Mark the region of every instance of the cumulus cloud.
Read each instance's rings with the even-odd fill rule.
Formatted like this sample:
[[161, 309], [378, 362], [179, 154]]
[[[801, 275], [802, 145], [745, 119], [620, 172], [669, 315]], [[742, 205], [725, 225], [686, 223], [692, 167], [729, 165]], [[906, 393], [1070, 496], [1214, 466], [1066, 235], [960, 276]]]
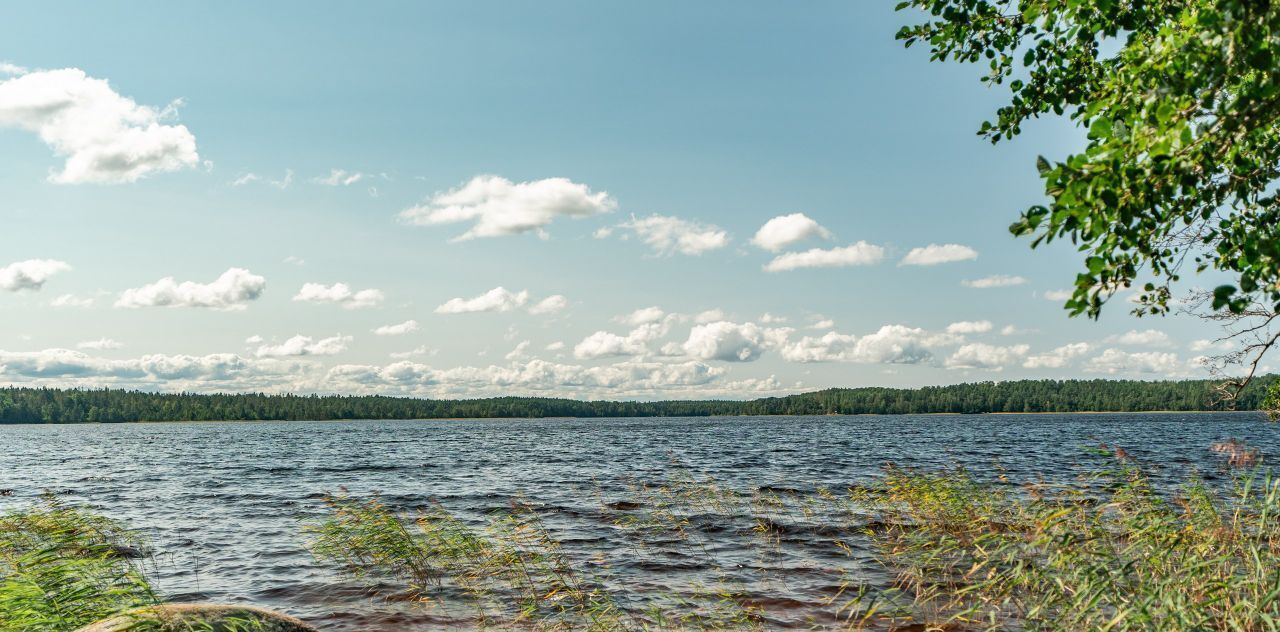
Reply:
[[829, 231], [814, 220], [802, 213], [794, 213], [775, 217], [767, 221], [757, 232], [750, 242], [756, 246], [771, 252], [777, 252], [783, 249], [806, 240], [816, 238], [830, 239], [831, 235]]
[[1105, 342], [1130, 346], [1170, 346], [1171, 341], [1168, 335], [1161, 331], [1153, 329], [1143, 330], [1144, 331], [1131, 330], [1123, 334], [1109, 336]]
[[418, 356], [423, 356], [425, 355], [434, 356], [438, 354], [439, 350], [422, 345], [411, 350], [402, 352], [393, 352], [388, 355], [394, 359], [405, 359]]
[[259, 346], [254, 355], [258, 357], [292, 357], [318, 355], [335, 355], [346, 350], [348, 344], [352, 341], [352, 337], [340, 335], [316, 340], [309, 336], [297, 335], [290, 338], [281, 344]]
[[67, 263], [61, 261], [49, 259], [32, 259], [13, 263], [0, 268], [0, 290], [15, 292], [22, 290], [39, 291], [50, 277], [60, 272], [72, 269]]
[[875, 333], [860, 337], [831, 331], [821, 336], [806, 336], [794, 342], [788, 342], [780, 352], [786, 361], [803, 363], [824, 362], [847, 362], [869, 364], [917, 364], [927, 362], [933, 358], [935, 349], [955, 344], [960, 340], [956, 335], [930, 332], [926, 330], [899, 325], [884, 325]]
[[402, 211], [399, 216], [402, 221], [415, 225], [436, 225], [471, 222], [472, 226], [455, 240], [511, 235], [534, 231], [545, 236], [544, 229], [558, 217], [585, 217], [609, 212], [616, 208], [616, 201], [605, 192], [594, 193], [587, 185], [575, 183], [565, 178], [553, 178], [517, 183], [498, 176], [485, 175], [476, 177], [461, 187], [437, 194], [425, 203]]
[[615, 396], [633, 396], [659, 393], [668, 397], [674, 393], [689, 393], [698, 397], [728, 393], [767, 392], [781, 388], [775, 380], [745, 380], [711, 386], [725, 374], [724, 369], [696, 361], [675, 363], [627, 361], [601, 366], [562, 364], [535, 359], [524, 363], [515, 363], [505, 366], [437, 368], [410, 362], [399, 362], [388, 365], [345, 365], [334, 367], [328, 372], [326, 383], [340, 390], [393, 393], [473, 396], [477, 393], [556, 394], [569, 393], [590, 396], [606, 393]]
[[1190, 350], [1196, 352], [1215, 351], [1223, 353], [1233, 351], [1237, 346], [1229, 340], [1218, 340], [1200, 339], [1192, 342], [1188, 345]]
[[436, 308], [435, 312], [441, 314], [456, 314], [486, 312], [506, 312], [523, 306], [529, 301], [529, 292], [525, 290], [513, 292], [499, 286], [479, 296], [471, 298], [453, 298]]
[[1182, 374], [1184, 367], [1175, 353], [1166, 352], [1140, 352], [1130, 353], [1115, 348], [1105, 350], [1102, 354], [1089, 360], [1084, 367], [1087, 371], [1111, 374], [1130, 373], [1162, 374], [1168, 376]]
[[358, 172], [349, 172], [344, 169], [331, 169], [329, 176], [319, 177], [313, 179], [313, 183], [329, 186], [348, 186], [356, 183], [365, 178], [365, 174]]
[[1027, 355], [1030, 349], [1029, 345], [1023, 344], [1008, 346], [1000, 346], [983, 343], [971, 343], [960, 346], [946, 361], [945, 366], [950, 369], [975, 369], [1002, 370], [1007, 365], [1018, 363]]
[[61, 294], [50, 302], [51, 306], [60, 308], [65, 307], [87, 308], [94, 304], [95, 299], [91, 297], [80, 298], [72, 294]]
[[1065, 301], [1071, 299], [1073, 295], [1073, 292], [1069, 290], [1052, 290], [1044, 292], [1042, 296], [1047, 300], [1056, 301]]
[[1023, 362], [1023, 366], [1030, 369], [1045, 368], [1062, 368], [1066, 366], [1073, 360], [1088, 353], [1092, 347], [1087, 343], [1080, 342], [1061, 346], [1051, 351], [1027, 357]]
[[776, 257], [764, 266], [764, 270], [770, 272], [787, 271], [806, 268], [823, 268], [873, 265], [883, 260], [885, 251], [883, 247], [860, 241], [849, 246], [826, 249], [816, 248], [801, 252], [785, 253]]
[[719, 308], [715, 308], [700, 312], [694, 316], [694, 322], [698, 324], [704, 324], [724, 320], [728, 318], [725, 312]]
[[557, 313], [567, 308], [569, 303], [566, 297], [562, 295], [553, 295], [535, 303], [528, 308], [529, 313], [536, 315], [544, 315]]
[[931, 244], [927, 246], [914, 248], [902, 259], [899, 265], [906, 265], [929, 266], [975, 259], [979, 256], [977, 251], [967, 246], [956, 244]]
[[374, 307], [380, 304], [386, 296], [380, 289], [371, 288], [355, 291], [345, 283], [339, 282], [329, 286], [318, 283], [309, 282], [304, 284], [292, 300], [301, 302], [322, 303], [330, 303], [339, 305], [346, 309], [357, 309]]
[[[727, 232], [714, 225], [703, 224], [675, 217], [654, 214], [643, 218], [632, 217], [630, 221], [620, 224], [617, 228], [631, 231], [636, 237], [649, 246], [659, 255], [669, 256], [677, 253], [692, 256], [696, 256], [728, 246], [730, 239]], [[604, 237], [610, 235], [611, 231], [597, 232], [596, 237]]]
[[373, 334], [381, 336], [396, 336], [414, 332], [419, 330], [419, 325], [417, 321], [411, 319], [397, 324], [380, 326], [374, 329]]
[[511, 361], [522, 359], [526, 357], [526, 353], [531, 344], [531, 341], [526, 340], [517, 344], [513, 350], [505, 355], [504, 359]]
[[152, 173], [174, 171], [199, 164], [195, 138], [184, 125], [164, 123], [174, 115], [178, 101], [162, 109], [142, 105], [114, 91], [106, 80], [91, 78], [81, 69], [69, 68], [56, 70], [6, 73], [17, 76], [0, 80], [0, 126], [32, 131], [60, 157], [66, 158], [62, 170], [51, 174], [50, 181], [63, 184], [133, 182]]
[[588, 336], [574, 347], [574, 356], [580, 359], [593, 359], [602, 357], [617, 356], [643, 355], [649, 352], [648, 344], [666, 335], [667, 329], [662, 323], [651, 322], [640, 325], [624, 336], [605, 331], [598, 331]]
[[656, 306], [652, 306], [638, 309], [626, 315], [615, 317], [615, 321], [635, 327], [640, 325], [662, 321], [667, 314], [664, 310]]
[[993, 275], [977, 279], [969, 280], [962, 280], [962, 286], [973, 288], [984, 289], [1017, 286], [1027, 283], [1027, 279], [1021, 276], [1005, 275]]
[[993, 330], [993, 324], [989, 321], [984, 320], [982, 321], [963, 321], [950, 324], [946, 329], [946, 333], [962, 335], [967, 334], [985, 333]]
[[764, 328], [752, 323], [740, 324], [726, 321], [694, 325], [682, 347], [685, 353], [694, 358], [701, 360], [717, 360], [731, 362], [747, 362], [757, 360], [766, 349], [780, 347], [792, 330], [788, 328]]
[[128, 308], [157, 307], [184, 307], [207, 308], [218, 310], [245, 310], [247, 303], [259, 299], [266, 287], [266, 279], [241, 268], [230, 268], [210, 284], [187, 281], [178, 284], [173, 277], [165, 277], [154, 283], [135, 288], [125, 290], [115, 303], [115, 307]]
[[201, 356], [155, 354], [127, 360], [110, 360], [88, 355], [79, 351], [64, 349], [48, 349], [40, 351], [20, 352], [0, 351], [0, 374], [13, 378], [75, 380], [186, 381], [219, 381], [247, 377], [256, 371], [251, 362], [234, 354], [213, 354]]
[[822, 319], [813, 323], [809, 328], [816, 330], [824, 330], [833, 329], [835, 326], [835, 321], [830, 319]]
[[114, 350], [123, 348], [123, 344], [112, 339], [103, 337], [97, 340], [85, 341], [77, 344], [77, 349], [98, 350]]

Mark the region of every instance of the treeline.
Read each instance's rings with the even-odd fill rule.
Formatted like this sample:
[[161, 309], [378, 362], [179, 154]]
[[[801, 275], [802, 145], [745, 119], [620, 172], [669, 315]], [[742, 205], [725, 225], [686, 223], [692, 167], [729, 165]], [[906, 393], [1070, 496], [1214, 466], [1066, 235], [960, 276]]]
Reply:
[[[243, 420], [438, 419], [451, 418], [622, 417], [741, 415], [784, 415], [1150, 411], [1201, 411], [1226, 409], [1214, 395], [1215, 381], [1022, 380], [1002, 382], [985, 382], [911, 389], [881, 388], [834, 389], [782, 397], [742, 401], [583, 401], [551, 398], [507, 397], [465, 400], [438, 400], [376, 396], [157, 393], [104, 389], [0, 388], [0, 423], [48, 423]], [[1256, 410], [1274, 376], [1257, 379], [1235, 404], [1237, 410]]]

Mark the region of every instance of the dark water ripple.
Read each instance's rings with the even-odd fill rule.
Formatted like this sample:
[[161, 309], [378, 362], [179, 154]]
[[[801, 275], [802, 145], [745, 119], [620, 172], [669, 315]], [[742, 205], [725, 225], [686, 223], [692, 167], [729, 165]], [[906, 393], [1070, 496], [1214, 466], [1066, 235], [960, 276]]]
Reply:
[[[570, 551], [620, 548], [618, 532], [602, 514], [599, 499], [627, 502], [630, 480], [663, 482], [672, 460], [744, 492], [837, 489], [870, 481], [887, 461], [926, 468], [963, 464], [977, 474], [989, 473], [997, 460], [1015, 478], [1070, 478], [1086, 447], [1101, 442], [1121, 446], [1138, 459], [1156, 466], [1156, 479], [1167, 485], [1181, 483], [1190, 472], [1223, 479], [1221, 458], [1207, 449], [1212, 442], [1239, 437], [1273, 457], [1280, 454], [1280, 434], [1251, 414], [1115, 414], [1104, 415], [895, 416], [358, 422], [134, 424], [59, 426], [0, 426], [0, 489], [14, 489], [12, 496], [0, 496], [0, 511], [28, 506], [45, 490], [123, 520], [149, 534], [158, 552], [154, 576], [169, 599], [256, 603], [286, 611], [330, 629], [389, 630], [458, 627], [456, 619], [385, 599], [393, 585], [381, 591], [345, 579], [314, 561], [304, 548], [299, 523], [321, 516], [323, 494], [345, 488], [356, 494], [380, 493], [388, 504], [408, 511], [438, 502], [469, 517], [504, 508], [516, 497], [533, 504]], [[829, 542], [842, 536], [828, 525], [781, 522], [773, 526], [789, 552], [765, 559], [752, 549], [750, 531], [707, 515], [690, 520], [719, 558], [736, 563], [745, 575], [778, 582], [756, 601], [768, 611], [772, 628], [829, 624], [814, 615], [813, 604], [840, 591], [842, 567], [873, 581], [887, 581], [867, 550], [855, 550], [852, 557], [833, 551]], [[705, 561], [658, 549], [626, 552], [613, 568], [630, 587], [675, 592], [708, 572]]]

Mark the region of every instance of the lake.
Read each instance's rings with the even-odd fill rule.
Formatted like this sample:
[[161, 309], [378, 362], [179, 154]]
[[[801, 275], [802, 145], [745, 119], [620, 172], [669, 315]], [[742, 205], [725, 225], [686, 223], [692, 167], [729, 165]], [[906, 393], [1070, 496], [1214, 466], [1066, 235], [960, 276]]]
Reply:
[[[466, 617], [385, 599], [389, 586], [376, 591], [314, 560], [305, 548], [301, 525], [323, 514], [325, 492], [377, 493], [392, 506], [411, 512], [438, 503], [470, 520], [507, 507], [515, 499], [533, 505], [571, 554], [608, 556], [608, 571], [643, 600], [643, 593], [681, 592], [687, 585], [728, 578], [768, 595], [769, 627], [821, 627], [832, 623], [825, 604], [843, 577], [883, 584], [891, 579], [874, 562], [856, 532], [798, 528], [781, 533], [786, 546], [766, 557], [753, 553], [751, 529], [710, 516], [692, 520], [702, 546], [726, 564], [713, 572], [702, 559], [667, 550], [637, 550], [607, 505], [636, 499], [636, 484], [663, 484], [674, 466], [741, 491], [839, 489], [873, 480], [886, 462], [925, 468], [962, 464], [978, 475], [990, 474], [997, 462], [1015, 480], [1070, 478], [1093, 444], [1119, 446], [1152, 469], [1156, 481], [1171, 488], [1196, 471], [1212, 482], [1228, 480], [1221, 456], [1208, 450], [1213, 441], [1241, 438], [1267, 455], [1280, 454], [1277, 428], [1251, 413], [680, 418], [147, 424], [0, 426], [0, 488], [14, 491], [0, 498], [0, 511], [30, 506], [46, 491], [128, 523], [148, 535], [157, 554], [152, 572], [167, 600], [248, 602], [284, 611], [328, 629], [349, 630], [458, 628], [466, 625]], [[852, 553], [836, 551], [835, 538], [854, 546]]]

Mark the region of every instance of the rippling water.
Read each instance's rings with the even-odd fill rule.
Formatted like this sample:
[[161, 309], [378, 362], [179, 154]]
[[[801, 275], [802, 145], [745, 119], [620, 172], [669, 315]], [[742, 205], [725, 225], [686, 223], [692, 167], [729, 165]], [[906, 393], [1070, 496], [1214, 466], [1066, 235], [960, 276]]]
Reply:
[[[166, 597], [175, 601], [249, 602], [286, 611], [328, 629], [405, 629], [459, 626], [446, 617], [389, 601], [313, 560], [303, 547], [300, 523], [323, 514], [322, 494], [345, 488], [354, 494], [379, 493], [389, 504], [408, 511], [436, 502], [472, 518], [505, 506], [516, 496], [532, 502], [569, 549], [584, 551], [621, 549], [619, 532], [602, 513], [600, 501], [628, 500], [634, 481], [662, 484], [673, 462], [746, 492], [763, 488], [810, 490], [820, 485], [837, 489], [871, 480], [887, 461], [921, 468], [963, 464], [979, 475], [997, 461], [1015, 478], [1069, 478], [1085, 447], [1101, 442], [1121, 446], [1142, 462], [1159, 465], [1156, 476], [1171, 485], [1195, 470], [1211, 479], [1222, 477], [1221, 459], [1207, 450], [1211, 442], [1240, 437], [1269, 455], [1280, 454], [1280, 434], [1253, 414], [1172, 414], [790, 417], [144, 424], [41, 426], [0, 426], [0, 487], [14, 492], [0, 498], [0, 511], [28, 506], [45, 490], [123, 520], [148, 534], [158, 553], [155, 575]], [[802, 534], [786, 554], [763, 560], [748, 554], [751, 534], [707, 524], [708, 539], [724, 557], [771, 579], [770, 623], [778, 627], [824, 625], [813, 613], [839, 582], [838, 572], [851, 572], [873, 582], [887, 580], [863, 549], [851, 557], [834, 551], [830, 538]], [[629, 585], [656, 591], [671, 589], [702, 571], [696, 560], [660, 555], [617, 562]]]

